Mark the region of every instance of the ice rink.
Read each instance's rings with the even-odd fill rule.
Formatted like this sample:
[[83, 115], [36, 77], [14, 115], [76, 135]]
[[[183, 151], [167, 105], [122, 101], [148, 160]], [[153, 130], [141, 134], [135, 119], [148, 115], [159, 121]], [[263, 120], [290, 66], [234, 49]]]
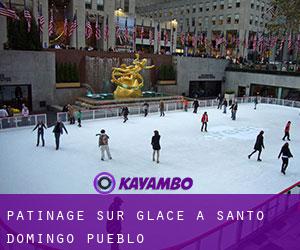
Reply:
[[[300, 118], [298, 109], [272, 105], [258, 105], [258, 110], [253, 110], [253, 104], [240, 104], [236, 121], [231, 120], [229, 111], [226, 115], [215, 108], [200, 109], [197, 115], [190, 110], [186, 112], [181, 111], [169, 112], [162, 119], [156, 112], [145, 118], [141, 116], [129, 116], [129, 121], [124, 125], [121, 118], [102, 119], [94, 121], [83, 121], [83, 127], [66, 125], [70, 135], [61, 136], [61, 149], [56, 152], [52, 128], [46, 130], [45, 139], [47, 144], [44, 148], [36, 146], [36, 131], [32, 133], [32, 128], [4, 130], [0, 132], [0, 171], [1, 175], [0, 188], [0, 193], [47, 193], [94, 194], [93, 179], [99, 173], [105, 171], [112, 173], [118, 181], [121, 177], [176, 177], [192, 177], [194, 181], [193, 189], [184, 193], [277, 193], [300, 180], [300, 160], [298, 156], [300, 147], [300, 132], [299, 128]], [[277, 157], [283, 143], [282, 138], [285, 125], [288, 120], [292, 120], [290, 149], [294, 156], [290, 161], [286, 176], [280, 174], [281, 162]], [[104, 128], [110, 137], [110, 149], [114, 160], [101, 162], [100, 151], [98, 147], [98, 138], [94, 135]], [[265, 132], [265, 149], [262, 153], [262, 162], [257, 162], [254, 154], [250, 161], [247, 156], [253, 149], [256, 137], [262, 128]], [[154, 130], [159, 130], [161, 137], [161, 164], [152, 162], [152, 149], [150, 143]], [[200, 121], [203, 111], [209, 112], [208, 133], [200, 133]], [[142, 191], [142, 193], [153, 193], [153, 191]]]

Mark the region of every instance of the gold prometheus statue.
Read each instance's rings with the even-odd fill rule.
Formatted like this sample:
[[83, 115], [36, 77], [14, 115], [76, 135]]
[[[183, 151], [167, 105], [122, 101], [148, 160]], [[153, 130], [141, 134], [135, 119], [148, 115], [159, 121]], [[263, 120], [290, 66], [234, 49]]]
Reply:
[[115, 99], [126, 98], [134, 98], [143, 96], [141, 90], [144, 85], [144, 80], [139, 72], [144, 69], [152, 69], [155, 65], [147, 66], [146, 67], [147, 59], [139, 60], [139, 54], [135, 54], [136, 58], [134, 60], [132, 65], [127, 66], [126, 64], [122, 64], [119, 68], [114, 67], [112, 71], [112, 77], [111, 81], [117, 85], [116, 91], [115, 89], [114, 94]]

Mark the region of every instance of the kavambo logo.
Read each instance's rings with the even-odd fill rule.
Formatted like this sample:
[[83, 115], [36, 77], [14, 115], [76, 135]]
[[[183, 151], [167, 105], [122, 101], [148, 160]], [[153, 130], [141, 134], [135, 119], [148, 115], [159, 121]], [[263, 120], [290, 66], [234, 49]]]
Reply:
[[[193, 179], [190, 177], [183, 178], [177, 177], [122, 177], [119, 184], [117, 188], [119, 190], [168, 190], [172, 191], [179, 190], [188, 190], [192, 188], [193, 184]], [[114, 176], [106, 172], [102, 172], [95, 177], [94, 182], [94, 186], [97, 192], [104, 195], [112, 192], [116, 187], [116, 182]]]

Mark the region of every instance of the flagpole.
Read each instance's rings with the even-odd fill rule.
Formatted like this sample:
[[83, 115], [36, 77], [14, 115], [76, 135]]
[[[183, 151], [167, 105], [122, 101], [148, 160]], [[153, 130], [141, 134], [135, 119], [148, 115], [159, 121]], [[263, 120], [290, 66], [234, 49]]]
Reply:
[[[76, 26], [76, 49], [78, 49], [78, 23]], [[78, 21], [77, 17], [78, 19], [77, 14], [77, 8], [75, 11], [75, 15], [77, 20], [75, 21], [79, 22]]]

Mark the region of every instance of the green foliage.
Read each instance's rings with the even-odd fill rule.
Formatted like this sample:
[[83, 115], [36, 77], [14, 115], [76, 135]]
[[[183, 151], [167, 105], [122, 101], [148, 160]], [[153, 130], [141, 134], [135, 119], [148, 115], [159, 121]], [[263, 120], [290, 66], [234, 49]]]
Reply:
[[235, 94], [235, 91], [231, 90], [227, 90], [226, 92], [225, 90], [225, 94], [227, 94], [232, 95], [230, 94]]
[[159, 71], [159, 80], [175, 80], [176, 78], [176, 72], [173, 66], [174, 65], [161, 65]]
[[79, 82], [79, 74], [77, 66], [75, 63], [57, 63], [56, 66], [56, 81], [57, 83], [64, 82]]
[[24, 18], [24, 17], [23, 13], [19, 14], [20, 20], [13, 20], [9, 18], [7, 19], [8, 21], [7, 27], [8, 37], [8, 46], [10, 49], [19, 50], [41, 50], [42, 46], [40, 40], [40, 34], [38, 26], [34, 18], [32, 18], [31, 24], [31, 28], [30, 32], [28, 32], [27, 27], [27, 22]]

